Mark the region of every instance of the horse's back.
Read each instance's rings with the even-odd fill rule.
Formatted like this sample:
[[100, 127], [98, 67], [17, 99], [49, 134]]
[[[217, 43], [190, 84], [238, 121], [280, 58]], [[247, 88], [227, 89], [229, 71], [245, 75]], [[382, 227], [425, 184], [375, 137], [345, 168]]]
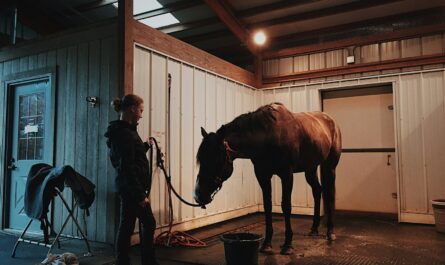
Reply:
[[290, 112], [283, 104], [273, 104], [272, 106], [276, 111], [275, 117], [276, 117], [277, 130], [281, 132], [279, 135], [281, 141], [292, 154], [295, 169], [299, 171], [304, 171], [329, 159], [338, 158], [341, 151], [341, 137], [340, 130], [333, 118], [326, 113], [318, 111], [310, 112]]

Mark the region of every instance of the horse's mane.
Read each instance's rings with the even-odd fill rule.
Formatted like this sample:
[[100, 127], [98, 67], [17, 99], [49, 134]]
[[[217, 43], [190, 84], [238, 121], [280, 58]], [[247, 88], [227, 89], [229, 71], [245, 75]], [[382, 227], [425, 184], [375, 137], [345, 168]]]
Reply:
[[275, 114], [281, 107], [287, 110], [282, 103], [278, 103], [276, 102], [259, 107], [257, 110], [243, 114], [237, 117], [231, 122], [227, 124], [220, 127], [216, 133], [223, 136], [226, 132], [226, 130], [235, 131], [254, 131], [266, 129], [267, 130], [272, 124], [276, 122], [276, 118]]

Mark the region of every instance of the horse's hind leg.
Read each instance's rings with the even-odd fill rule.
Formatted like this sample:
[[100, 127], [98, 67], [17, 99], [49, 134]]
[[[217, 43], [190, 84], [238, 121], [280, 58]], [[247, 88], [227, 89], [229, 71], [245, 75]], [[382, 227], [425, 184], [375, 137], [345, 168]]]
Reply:
[[266, 229], [266, 233], [265, 238], [260, 249], [260, 252], [267, 253], [273, 253], [271, 242], [273, 233], [272, 218], [272, 211], [271, 188], [271, 180], [272, 174], [265, 175], [260, 173], [255, 170], [256, 176], [262, 190], [263, 198], [263, 203], [265, 215]]
[[336, 239], [334, 232], [334, 222], [335, 200], [335, 182], [336, 174], [335, 170], [336, 164], [334, 165], [330, 164], [327, 162], [321, 165], [321, 177], [323, 197], [324, 202], [325, 212], [327, 216], [327, 239], [331, 241]]
[[282, 185], [282, 200], [281, 205], [284, 216], [285, 222], [285, 241], [281, 249], [280, 254], [285, 255], [289, 255], [293, 253], [292, 241], [293, 237], [293, 233], [291, 225], [291, 197], [293, 185], [293, 176], [291, 172], [286, 174], [280, 174]]
[[306, 171], [305, 174], [306, 179], [307, 183], [311, 186], [314, 202], [314, 209], [313, 222], [310, 233], [309, 234], [310, 236], [314, 236], [318, 235], [318, 229], [320, 222], [320, 210], [321, 198], [322, 188], [319, 182], [317, 174], [317, 168], [314, 168], [314, 169]]

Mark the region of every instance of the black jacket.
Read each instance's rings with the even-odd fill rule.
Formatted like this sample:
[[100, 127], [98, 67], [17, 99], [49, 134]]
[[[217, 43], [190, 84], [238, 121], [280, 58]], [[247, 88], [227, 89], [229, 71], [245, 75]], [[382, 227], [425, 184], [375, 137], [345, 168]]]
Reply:
[[119, 120], [111, 121], [104, 136], [108, 138], [107, 145], [109, 148], [109, 156], [113, 166], [116, 170], [116, 176], [115, 180], [117, 191], [123, 198], [133, 200], [136, 202], [141, 202], [150, 193], [151, 183], [150, 169], [148, 160], [146, 154], [149, 148], [148, 144], [143, 142], [137, 132], [136, 125], [132, 125], [125, 121]]

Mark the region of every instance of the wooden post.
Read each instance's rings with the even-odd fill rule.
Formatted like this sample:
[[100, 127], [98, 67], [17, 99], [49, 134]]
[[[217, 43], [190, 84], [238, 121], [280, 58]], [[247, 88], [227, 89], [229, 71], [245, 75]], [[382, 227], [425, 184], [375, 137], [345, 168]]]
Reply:
[[121, 90], [124, 94], [133, 93], [133, 62], [134, 52], [133, 29], [133, 0], [118, 0], [119, 32], [118, 36], [119, 40], [119, 61], [120, 75], [119, 81]]

